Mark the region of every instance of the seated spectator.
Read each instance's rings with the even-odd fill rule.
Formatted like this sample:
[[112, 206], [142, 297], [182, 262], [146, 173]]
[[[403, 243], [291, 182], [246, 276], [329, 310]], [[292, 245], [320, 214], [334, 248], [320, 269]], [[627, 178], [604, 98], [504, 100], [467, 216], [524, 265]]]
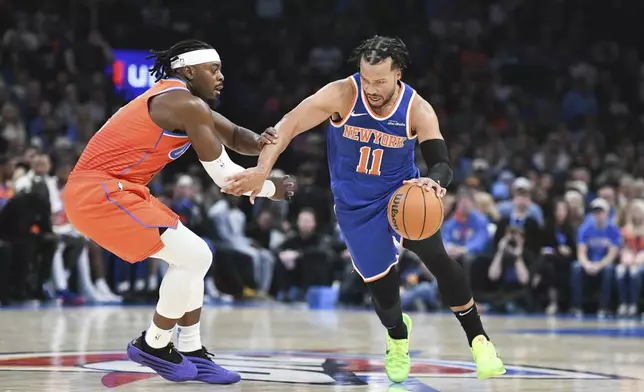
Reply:
[[[617, 204], [616, 193], [613, 187], [609, 186], [602, 186], [597, 193], [597, 197], [605, 200], [608, 204], [610, 209], [608, 216], [608, 221], [611, 223], [617, 224], [618, 218], [618, 208]], [[588, 222], [589, 220], [593, 219], [594, 214], [590, 214], [585, 217], [584, 223]]]
[[250, 240], [252, 246], [261, 254], [264, 261], [260, 264], [255, 266], [256, 270], [255, 278], [258, 286], [257, 291], [258, 296], [263, 297], [267, 296], [273, 281], [273, 275], [275, 264], [275, 256], [272, 251], [278, 248], [284, 242], [284, 235], [280, 232], [274, 229], [272, 213], [267, 210], [259, 213], [255, 222], [247, 229], [246, 234]]
[[505, 311], [511, 313], [517, 310], [529, 312], [534, 308], [530, 290], [530, 266], [534, 261], [534, 255], [526, 246], [526, 235], [524, 229], [520, 226], [511, 226], [506, 229], [498, 244], [496, 252], [491, 262], [477, 262], [472, 267], [472, 286], [476, 302], [481, 303], [495, 311]]
[[632, 201], [626, 214], [626, 224], [622, 231], [622, 236], [624, 243], [624, 247], [621, 252], [621, 260], [616, 268], [616, 272], [619, 300], [618, 315], [621, 316], [627, 315], [632, 316], [637, 313], [641, 292], [641, 285], [642, 273], [644, 266], [644, 201], [637, 199]]
[[284, 241], [278, 254], [279, 261], [276, 266], [276, 275], [278, 290], [278, 299], [293, 301], [303, 300], [309, 286], [330, 286], [332, 282], [332, 267], [329, 256], [330, 244], [327, 237], [317, 231], [316, 215], [312, 209], [304, 209], [299, 213], [296, 225], [296, 232]]
[[598, 317], [605, 317], [610, 304], [614, 267], [614, 262], [618, 254], [621, 243], [621, 235], [618, 227], [609, 221], [610, 205], [603, 199], [597, 198], [590, 204], [590, 210], [593, 218], [579, 227], [577, 234], [577, 250], [578, 260], [572, 266], [571, 284], [572, 306], [572, 313], [578, 316], [582, 315], [583, 297], [583, 287], [585, 278], [598, 276], [601, 278]]
[[546, 314], [555, 314], [559, 309], [561, 293], [567, 296], [569, 289], [571, 263], [576, 259], [575, 230], [568, 219], [569, 215], [568, 203], [561, 199], [554, 202], [554, 217], [547, 219], [543, 232], [543, 245], [539, 262], [534, 270], [533, 287], [537, 290], [537, 295], [546, 296], [547, 305]]
[[[80, 304], [86, 299], [91, 302], [99, 303], [116, 302], [121, 302], [122, 298], [112, 293], [105, 280], [103, 262], [102, 258], [93, 257], [94, 263], [90, 258], [90, 252], [95, 254], [98, 252], [91, 252], [90, 242], [74, 228], [67, 218], [61, 196], [73, 166], [67, 162], [59, 162], [56, 168], [54, 179], [55, 187], [49, 189], [49, 197], [51, 204], [52, 226], [53, 232], [58, 236], [58, 246], [53, 258], [52, 267], [52, 274], [53, 292], [66, 303], [73, 304]], [[76, 291], [70, 290], [69, 279], [72, 274], [72, 269], [77, 272], [79, 284]], [[92, 281], [92, 276], [96, 276], [96, 281]]]
[[532, 184], [528, 179], [523, 177], [519, 177], [512, 183], [512, 199], [498, 203], [498, 211], [502, 218], [509, 217], [516, 208], [516, 204], [523, 204], [527, 203], [527, 212], [528, 216], [536, 220], [541, 227], [544, 222], [543, 212], [540, 206], [531, 200]]
[[249, 256], [252, 260], [254, 281], [252, 285], [244, 287], [244, 297], [253, 297], [257, 295], [257, 287], [261, 290], [269, 290], [265, 287], [259, 287], [267, 281], [270, 288], [270, 277], [265, 276], [269, 268], [264, 267], [268, 265], [272, 266], [274, 262], [270, 253], [262, 252], [252, 246], [251, 240], [245, 234], [246, 216], [239, 207], [240, 198], [226, 194], [222, 199], [215, 203], [211, 208], [208, 215], [213, 219], [218, 236], [223, 244], [237, 252]]
[[585, 205], [584, 198], [583, 194], [576, 190], [568, 190], [564, 195], [564, 199], [568, 206], [568, 219], [573, 228], [577, 230], [584, 221], [585, 219]]
[[452, 217], [445, 222], [442, 227], [442, 232], [443, 238], [448, 255], [463, 265], [467, 265], [483, 254], [488, 248], [491, 243], [488, 227], [489, 220], [478, 210], [474, 206], [474, 197], [471, 190], [461, 189], [458, 193], [456, 210]]
[[297, 220], [300, 213], [303, 209], [313, 209], [319, 223], [318, 228], [321, 232], [330, 233], [333, 228], [332, 220], [334, 215], [332, 210], [333, 204], [332, 198], [328, 188], [323, 188], [317, 184], [317, 168], [315, 164], [309, 163], [305, 163], [299, 167], [296, 181], [297, 189], [289, 204], [289, 219], [292, 223]]
[[400, 257], [412, 261], [409, 263], [399, 263], [398, 267], [402, 282], [401, 287], [401, 308], [405, 311], [424, 311], [438, 309], [440, 305], [438, 285], [432, 274], [416, 255], [408, 251], [403, 251]]

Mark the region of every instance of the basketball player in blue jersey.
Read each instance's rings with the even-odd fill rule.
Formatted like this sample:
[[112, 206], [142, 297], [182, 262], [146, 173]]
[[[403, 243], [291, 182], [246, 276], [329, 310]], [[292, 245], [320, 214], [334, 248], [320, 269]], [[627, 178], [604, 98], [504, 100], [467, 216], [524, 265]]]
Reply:
[[[277, 124], [278, 138], [276, 144], [265, 147], [260, 154], [257, 166], [230, 177], [224, 191], [236, 195], [252, 192], [257, 195], [279, 155], [295, 136], [329, 119], [328, 140], [328, 158], [337, 220], [350, 252], [356, 272], [360, 274], [371, 292], [375, 311], [388, 332], [385, 359], [385, 371], [392, 382], [403, 382], [410, 372], [409, 339], [412, 327], [411, 319], [401, 311], [398, 273], [393, 267], [397, 262], [397, 235], [390, 226], [387, 217], [387, 204], [392, 194], [404, 183], [412, 183], [433, 190], [441, 198], [452, 177], [447, 148], [439, 129], [439, 124], [433, 108], [408, 85], [401, 81], [402, 72], [407, 65], [409, 56], [406, 46], [400, 39], [374, 35], [355, 49], [353, 57], [360, 71], [345, 79], [332, 82], [302, 102]], [[462, 267], [446, 254], [440, 231], [428, 239], [419, 241], [404, 240], [402, 246], [417, 254], [438, 281], [443, 301], [449, 305], [465, 331], [477, 368], [478, 378], [484, 379], [506, 373], [504, 366], [483, 327]], [[419, 178], [419, 172], [413, 163], [416, 139], [429, 169], [428, 178]]]

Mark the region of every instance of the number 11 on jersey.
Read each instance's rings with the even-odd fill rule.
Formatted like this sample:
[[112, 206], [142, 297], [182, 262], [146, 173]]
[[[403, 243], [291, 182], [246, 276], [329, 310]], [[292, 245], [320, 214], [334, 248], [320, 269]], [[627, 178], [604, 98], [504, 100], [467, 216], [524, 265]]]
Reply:
[[[364, 174], [379, 176], [382, 173], [380, 172], [383, 153], [383, 149], [376, 149], [372, 151], [370, 147], [366, 146], [360, 148], [360, 157], [358, 165], [356, 169], [357, 172]], [[370, 169], [368, 168], [370, 159], [371, 161]]]

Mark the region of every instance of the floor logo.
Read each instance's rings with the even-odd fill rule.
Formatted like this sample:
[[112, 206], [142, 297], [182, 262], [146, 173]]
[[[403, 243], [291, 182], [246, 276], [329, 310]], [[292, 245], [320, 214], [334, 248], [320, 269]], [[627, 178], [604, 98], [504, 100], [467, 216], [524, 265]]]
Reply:
[[[319, 385], [364, 385], [388, 383], [384, 374], [384, 367], [381, 355], [357, 355], [332, 352], [297, 351], [229, 351], [218, 353], [215, 359], [220, 365], [241, 373], [243, 380], [296, 384]], [[123, 351], [102, 351], [100, 352], [81, 352], [0, 354], [0, 371], [81, 372], [103, 374], [102, 381], [105, 386], [111, 388], [156, 376], [152, 370], [129, 361]], [[467, 362], [425, 359], [414, 357], [411, 376], [415, 382], [424, 384], [434, 378], [476, 378], [474, 363]], [[619, 378], [614, 376], [564, 370], [523, 366], [506, 366], [507, 372], [504, 378], [587, 379], [602, 380]]]

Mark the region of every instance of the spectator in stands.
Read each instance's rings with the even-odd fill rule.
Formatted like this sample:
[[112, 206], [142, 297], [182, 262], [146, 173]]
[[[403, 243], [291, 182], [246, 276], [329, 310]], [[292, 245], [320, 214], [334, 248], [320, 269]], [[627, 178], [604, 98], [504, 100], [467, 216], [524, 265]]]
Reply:
[[572, 297], [572, 313], [578, 316], [582, 314], [584, 277], [601, 277], [598, 317], [606, 317], [611, 298], [611, 293], [615, 267], [613, 263], [617, 258], [621, 244], [621, 235], [618, 227], [613, 223], [609, 221], [610, 206], [606, 200], [598, 198], [591, 203], [590, 208], [592, 218], [579, 227], [577, 234], [577, 252], [578, 260], [572, 265], [571, 293]]
[[240, 198], [228, 195], [227, 194], [210, 208], [209, 215], [213, 220], [219, 237], [223, 243], [238, 252], [249, 256], [252, 260], [254, 281], [252, 287], [245, 287], [245, 296], [256, 296], [260, 283], [270, 281], [270, 276], [268, 279], [263, 275], [269, 272], [268, 266], [272, 266], [274, 261], [270, 252], [261, 252], [252, 246], [251, 240], [245, 234], [246, 216], [239, 207]]
[[20, 113], [17, 106], [9, 102], [3, 105], [0, 111], [0, 153], [7, 153], [11, 158], [19, 155], [27, 140], [27, 132], [24, 120], [20, 117]]
[[247, 235], [255, 247], [268, 250], [273, 250], [279, 247], [285, 239], [284, 235], [281, 231], [276, 229], [276, 223], [271, 210], [263, 210], [257, 216], [255, 222], [250, 225], [246, 232]]
[[14, 192], [12, 184], [12, 180], [14, 168], [13, 162], [10, 161], [6, 155], [0, 155], [0, 209], [2, 209], [8, 200], [12, 197]]
[[276, 275], [278, 290], [278, 299], [289, 301], [297, 301], [303, 299], [308, 287], [318, 285], [330, 285], [332, 281], [332, 269], [328, 255], [330, 247], [330, 242], [326, 236], [318, 231], [315, 212], [311, 209], [303, 209], [297, 218], [296, 231], [287, 238], [281, 246], [278, 254], [279, 262], [276, 269]]
[[544, 221], [543, 212], [540, 206], [531, 200], [532, 184], [527, 178], [519, 177], [512, 183], [512, 200], [504, 201], [498, 204], [498, 210], [502, 218], [506, 218], [512, 215], [516, 211], [526, 212], [527, 216], [535, 219], [540, 226], [542, 226]]
[[464, 265], [468, 265], [483, 254], [488, 248], [491, 243], [490, 235], [488, 229], [489, 219], [474, 207], [474, 196], [471, 190], [463, 188], [458, 193], [456, 211], [442, 226], [442, 233], [447, 252], [451, 257]]
[[495, 244], [499, 244], [501, 240], [508, 234], [506, 230], [513, 227], [521, 227], [526, 238], [525, 247], [535, 255], [540, 252], [541, 226], [540, 217], [543, 218], [541, 214], [541, 209], [531, 200], [530, 185], [528, 180], [524, 178], [519, 178], [514, 182], [513, 198], [507, 206], [511, 209], [501, 212], [502, 216], [501, 220], [497, 222], [497, 226], [495, 234]]
[[[599, 188], [597, 193], [597, 197], [602, 199], [606, 201], [610, 207], [608, 219], [611, 222], [617, 224], [617, 216], [618, 210], [616, 193], [614, 187], [607, 185], [605, 185]], [[587, 218], [589, 219], [593, 216], [591, 215]]]
[[619, 299], [619, 305], [617, 313], [620, 316], [628, 315], [632, 316], [637, 313], [641, 292], [641, 287], [642, 273], [644, 270], [644, 201], [640, 199], [636, 199], [630, 204], [626, 218], [626, 224], [622, 231], [622, 237], [624, 242], [624, 246], [621, 252], [621, 262], [616, 266], [616, 271]]
[[516, 310], [533, 311], [533, 302], [530, 287], [530, 267], [534, 262], [534, 255], [526, 246], [526, 233], [522, 226], [509, 226], [498, 243], [497, 250], [491, 262], [485, 262], [475, 263], [472, 267], [471, 279], [476, 301], [484, 304], [493, 310], [511, 312]]
[[537, 295], [544, 296], [547, 303], [546, 314], [554, 314], [558, 311], [561, 300], [561, 293], [567, 297], [572, 262], [576, 259], [576, 231], [569, 221], [569, 206], [563, 199], [557, 199], [554, 203], [554, 216], [547, 219], [543, 232], [544, 238], [538, 265], [534, 267], [533, 287], [537, 290]]
[[50, 274], [52, 261], [57, 242], [56, 237], [52, 232], [51, 213], [48, 188], [42, 177], [34, 177], [29, 188], [18, 193], [8, 201], [0, 212], [0, 239], [9, 245], [11, 252], [11, 262], [9, 266], [9, 296], [11, 300], [20, 302], [28, 300], [47, 300], [43, 287]]
[[257, 294], [261, 297], [266, 297], [271, 287], [275, 265], [275, 255], [272, 253], [284, 242], [284, 235], [279, 231], [274, 229], [273, 217], [270, 211], [266, 210], [261, 212], [257, 217], [256, 222], [248, 227], [246, 234], [250, 240], [252, 245], [261, 255], [263, 262], [255, 266], [257, 269], [255, 277], [257, 284]]
[[404, 252], [401, 256], [413, 261], [404, 268], [401, 268], [401, 264], [399, 264], [399, 272], [402, 280], [401, 291], [401, 309], [409, 311], [424, 311], [436, 309], [440, 306], [439, 293], [437, 282], [431, 273], [418, 257], [410, 252]]
[[568, 206], [568, 219], [573, 228], [577, 230], [584, 221], [585, 219], [585, 207], [584, 198], [582, 194], [576, 190], [568, 190], [564, 195], [564, 199]]
[[333, 210], [332, 212], [333, 202], [329, 190], [322, 188], [316, 184], [317, 180], [317, 168], [315, 164], [311, 163], [305, 163], [299, 168], [297, 178], [297, 190], [291, 200], [289, 211], [289, 220], [293, 222], [297, 220], [301, 211], [308, 208], [313, 210], [319, 222], [318, 229], [330, 233], [333, 227], [332, 224]]
[[583, 123], [583, 119], [588, 115], [593, 115], [597, 113], [597, 100], [588, 81], [582, 77], [578, 77], [574, 79], [574, 85], [565, 95], [563, 99], [562, 110], [562, 114], [568, 125], [572, 129], [579, 129]]
[[636, 182], [634, 177], [628, 174], [626, 174], [621, 177], [617, 194], [617, 202], [618, 210], [616, 220], [616, 222], [620, 228], [626, 226], [626, 216], [630, 208], [630, 204], [636, 197]]

